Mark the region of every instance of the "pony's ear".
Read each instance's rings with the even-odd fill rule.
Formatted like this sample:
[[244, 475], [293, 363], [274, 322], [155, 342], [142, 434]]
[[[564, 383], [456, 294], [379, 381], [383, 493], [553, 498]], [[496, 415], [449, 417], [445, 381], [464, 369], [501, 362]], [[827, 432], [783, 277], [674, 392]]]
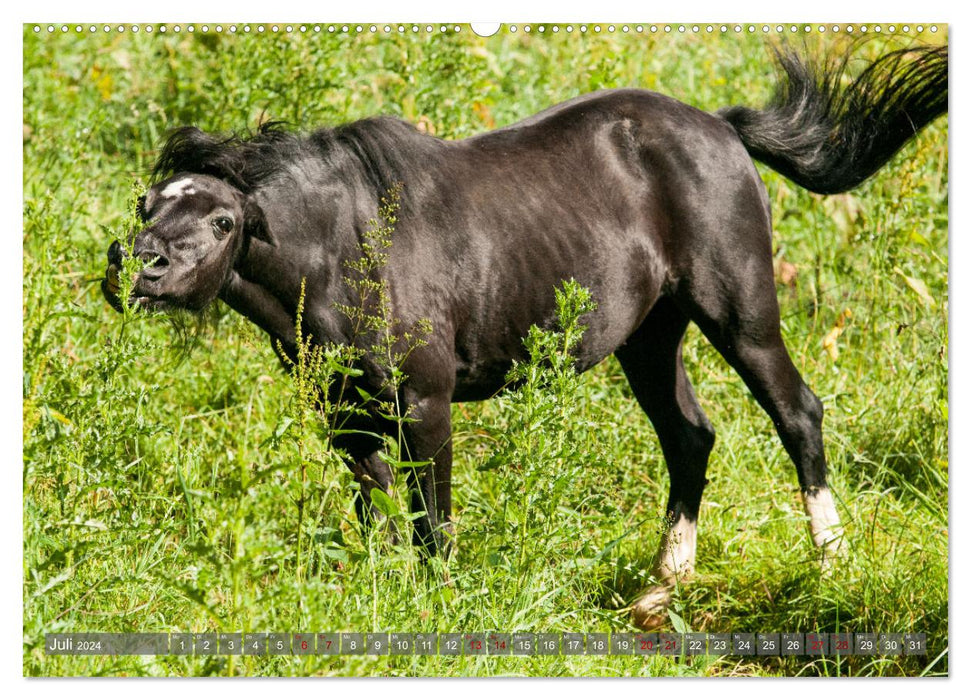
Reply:
[[264, 214], [260, 206], [256, 203], [252, 197], [247, 197], [244, 207], [244, 218], [243, 231], [246, 236], [258, 239], [275, 246], [275, 241], [272, 237]]

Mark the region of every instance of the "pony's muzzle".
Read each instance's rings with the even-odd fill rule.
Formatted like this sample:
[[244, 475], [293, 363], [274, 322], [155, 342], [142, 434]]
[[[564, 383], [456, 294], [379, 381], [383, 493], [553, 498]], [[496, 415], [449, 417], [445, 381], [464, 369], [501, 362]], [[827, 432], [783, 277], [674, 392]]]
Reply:
[[120, 286], [119, 273], [121, 269], [125, 255], [125, 251], [117, 240], [110, 244], [107, 254], [108, 265], [105, 273], [105, 277], [102, 283], [103, 290], [108, 294], [117, 295]]

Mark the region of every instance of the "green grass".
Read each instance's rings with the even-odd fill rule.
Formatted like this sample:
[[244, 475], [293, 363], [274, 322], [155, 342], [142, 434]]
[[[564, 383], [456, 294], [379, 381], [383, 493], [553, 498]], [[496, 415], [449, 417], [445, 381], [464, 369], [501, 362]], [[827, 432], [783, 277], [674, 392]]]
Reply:
[[[108, 243], [125, 229], [131, 178], [146, 176], [164, 134], [183, 123], [222, 131], [251, 129], [260, 118], [284, 119], [303, 129], [383, 113], [400, 115], [447, 139], [515, 122], [561, 100], [601, 87], [646, 86], [710, 111], [732, 103], [760, 104], [771, 91], [769, 55], [762, 35], [508, 34], [481, 40], [464, 27], [462, 33], [379, 36], [193, 34], [24, 34], [24, 359], [23, 376], [24, 674], [31, 675], [910, 675], [947, 673], [948, 607], [948, 406], [947, 123], [940, 119], [874, 178], [849, 195], [812, 196], [764, 168], [774, 215], [777, 259], [795, 266], [795, 279], [778, 287], [785, 338], [798, 368], [826, 405], [826, 449], [849, 547], [835, 571], [823, 577], [815, 563], [793, 469], [768, 420], [724, 361], [693, 328], [684, 346], [688, 371], [718, 434], [701, 518], [697, 579], [676, 598], [675, 610], [691, 631], [926, 631], [930, 656], [871, 660], [598, 658], [46, 657], [42, 635], [62, 631], [630, 631], [623, 607], [645, 586], [662, 524], [668, 479], [656, 439], [612, 358], [578, 380], [569, 376], [488, 402], [454, 406], [457, 549], [450, 561], [423, 565], [412, 549], [361, 538], [350, 505], [352, 477], [326, 448], [324, 432], [302, 412], [299, 382], [281, 368], [262, 332], [219, 305], [202, 334], [184, 333], [158, 317], [123, 319], [105, 304], [98, 288]], [[844, 38], [812, 35], [809, 45], [825, 52], [845, 49]], [[843, 316], [835, 360], [822, 343]], [[871, 58], [893, 43], [881, 37], [858, 48]], [[403, 475], [394, 498], [402, 505]]]

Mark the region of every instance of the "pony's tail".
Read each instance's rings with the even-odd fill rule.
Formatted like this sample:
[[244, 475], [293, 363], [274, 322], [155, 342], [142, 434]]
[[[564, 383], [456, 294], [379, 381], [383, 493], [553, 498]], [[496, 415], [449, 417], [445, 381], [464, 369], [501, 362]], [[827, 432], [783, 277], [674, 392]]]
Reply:
[[936, 117], [948, 111], [948, 50], [946, 46], [896, 50], [883, 56], [871, 64], [848, 86], [841, 86], [849, 56], [835, 63], [819, 66], [808, 64], [787, 48], [775, 52], [782, 72], [773, 97], [768, 106], [760, 110], [739, 106], [724, 108], [717, 113], [733, 126], [750, 155], [808, 190], [822, 194], [844, 192], [858, 185], [878, 170], [905, 144]]

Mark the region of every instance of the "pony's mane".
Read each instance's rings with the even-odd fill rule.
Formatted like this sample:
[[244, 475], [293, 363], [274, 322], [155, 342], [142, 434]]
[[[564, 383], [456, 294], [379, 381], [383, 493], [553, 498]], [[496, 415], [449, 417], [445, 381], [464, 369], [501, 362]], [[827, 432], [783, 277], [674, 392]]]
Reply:
[[196, 127], [181, 127], [169, 136], [154, 166], [152, 178], [155, 182], [180, 172], [199, 173], [219, 178], [247, 194], [301, 157], [309, 154], [320, 160], [343, 159], [338, 153], [349, 155], [360, 164], [367, 179], [377, 192], [385, 192], [397, 182], [415, 178], [430, 154], [428, 144], [439, 140], [423, 135], [407, 122], [391, 117], [372, 117], [332, 128], [320, 129], [307, 136], [288, 131], [282, 122], [271, 122], [261, 125], [255, 134], [227, 136], [207, 133]]
[[207, 133], [196, 127], [182, 127], [173, 132], [167, 140], [154, 166], [152, 178], [155, 182], [179, 172], [187, 172], [209, 175], [222, 179], [242, 191], [248, 192], [277, 172], [296, 157], [305, 145], [305, 140], [286, 130], [281, 122], [269, 122], [261, 125], [255, 134], [244, 136], [237, 134], [226, 136]]
[[364, 172], [376, 192], [383, 193], [389, 191], [398, 183], [407, 181], [414, 186], [428, 164], [428, 159], [433, 156], [434, 150], [428, 147], [433, 144], [441, 143], [439, 139], [422, 134], [411, 124], [395, 117], [380, 116], [363, 119], [343, 125], [333, 130], [332, 134], [337, 143], [355, 156], [364, 168]]

